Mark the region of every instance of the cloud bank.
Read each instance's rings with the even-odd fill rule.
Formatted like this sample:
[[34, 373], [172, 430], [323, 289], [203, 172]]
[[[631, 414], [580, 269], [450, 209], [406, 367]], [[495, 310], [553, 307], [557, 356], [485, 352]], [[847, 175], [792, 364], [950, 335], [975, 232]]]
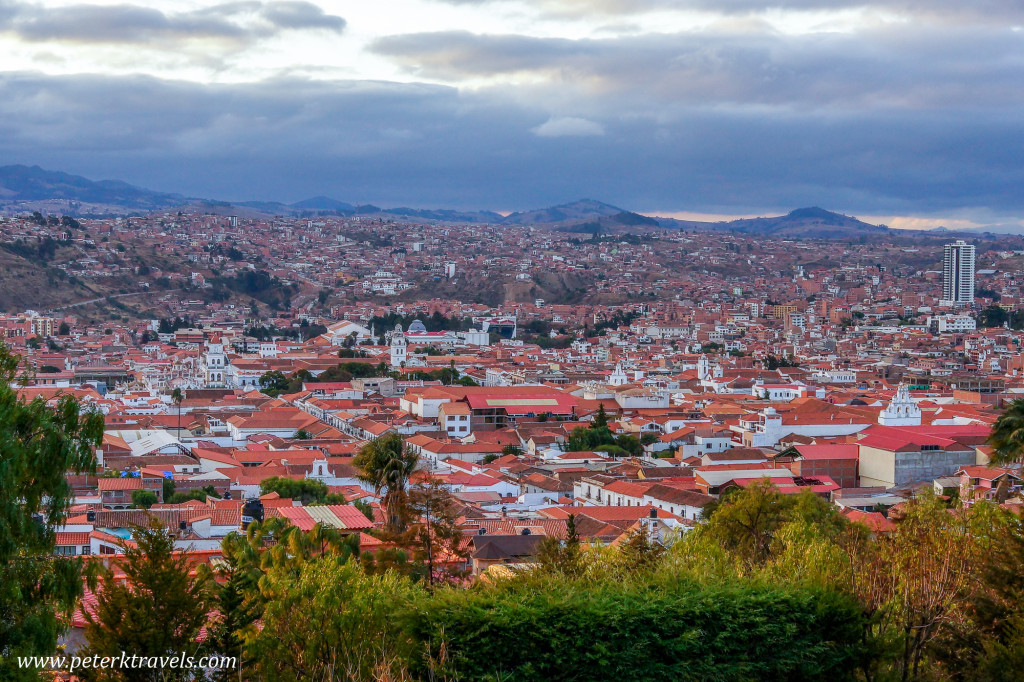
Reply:
[[[126, 45], [190, 59], [229, 54], [214, 65], [224, 71], [258, 53], [269, 39], [296, 47], [292, 61], [240, 82], [174, 79], [141, 73], [46, 74], [41, 69], [0, 70], [0, 158], [210, 198], [295, 200], [323, 193], [347, 201], [466, 208], [526, 209], [591, 196], [629, 209], [751, 214], [815, 204], [854, 214], [1023, 216], [1024, 92], [1024, 0], [983, 0], [971, 4], [946, 0], [774, 0], [445, 0], [448, 12], [507, 12], [508, 33], [482, 33], [453, 19], [440, 31], [431, 22], [441, 5], [419, 0], [423, 21], [389, 22], [384, 5], [378, 12], [384, 31], [367, 28], [368, 9], [350, 22], [317, 3], [244, 0], [184, 11], [152, 4], [74, 5], [60, 9], [13, 0], [0, 0], [0, 34], [20, 45]], [[304, 61], [304, 39], [310, 30], [346, 46], [360, 36], [351, 78]], [[362, 62], [386, 65], [391, 81], [358, 76]], [[220, 51], [195, 49], [196, 42], [228, 46]], [[618, 21], [602, 30], [593, 16]], [[687, 11], [705, 18], [690, 26]], [[588, 20], [595, 30], [577, 30]]]

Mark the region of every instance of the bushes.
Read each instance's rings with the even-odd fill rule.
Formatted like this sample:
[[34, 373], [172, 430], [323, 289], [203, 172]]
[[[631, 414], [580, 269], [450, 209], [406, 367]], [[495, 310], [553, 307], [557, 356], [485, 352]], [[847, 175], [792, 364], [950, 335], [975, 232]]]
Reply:
[[377, 671], [391, 665], [400, 634], [392, 618], [393, 608], [408, 601], [412, 583], [392, 572], [369, 577], [354, 563], [343, 564], [332, 557], [302, 563], [297, 579], [287, 572], [273, 572], [266, 577], [261, 589], [268, 599], [262, 618], [263, 627], [250, 631], [247, 644], [259, 678], [266, 680], [367, 680], [377, 678]]
[[863, 618], [855, 602], [834, 593], [748, 586], [724, 588], [681, 587], [673, 588], [640, 583], [565, 584], [565, 578], [517, 580], [467, 591], [447, 590], [424, 596], [402, 616], [413, 650], [429, 651], [430, 657], [421, 656], [408, 661], [412, 674], [426, 676], [428, 662], [444, 661], [433, 669], [450, 678], [480, 680], [514, 680], [625, 679], [661, 680], [844, 679], [852, 677], [859, 657]]
[[612, 547], [578, 547], [570, 527], [565, 544], [547, 543], [535, 569], [506, 578], [484, 578], [473, 586], [432, 589], [385, 568], [388, 550], [379, 551], [372, 572], [352, 563], [336, 570], [324, 563], [336, 559], [307, 552], [260, 578], [260, 600], [270, 615], [262, 632], [285, 647], [250, 651], [266, 679], [289, 678], [283, 662], [303, 658], [292, 680], [342, 670], [344, 679], [459, 680], [696, 680], [997, 679], [1024, 657], [1024, 618], [1020, 617], [1024, 531], [1019, 518], [979, 502], [969, 510], [949, 510], [942, 500], [926, 494], [904, 505], [892, 531], [875, 536], [813, 496], [786, 496], [759, 484], [725, 497], [699, 527], [678, 538], [667, 538], [671, 549], [656, 552], [636, 534]]
[[273, 571], [261, 585], [266, 602], [262, 629], [251, 631], [247, 648], [261, 677], [268, 680], [317, 679], [381, 679], [382, 674], [402, 679], [491, 680], [530, 682], [591, 679], [701, 681], [851, 679], [862, 655], [863, 615], [853, 600], [833, 592], [751, 585], [718, 586], [664, 585], [650, 579], [576, 580], [563, 576], [529, 575], [467, 589], [454, 587], [429, 591], [392, 572], [368, 576], [357, 564], [322, 558], [303, 563], [297, 576]]

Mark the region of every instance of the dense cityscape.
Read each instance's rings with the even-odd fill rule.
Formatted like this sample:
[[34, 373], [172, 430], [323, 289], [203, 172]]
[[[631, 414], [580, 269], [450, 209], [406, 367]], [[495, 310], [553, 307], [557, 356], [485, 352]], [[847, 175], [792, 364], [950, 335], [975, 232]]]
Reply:
[[1016, 682], [1024, 663], [1024, 2], [845, 0], [0, 0], [0, 682]]
[[[418, 584], [468, 586], [566, 569], [567, 553], [627, 550], [639, 561], [688, 546], [749, 495], [815, 502], [836, 521], [876, 537], [896, 536], [925, 503], [969, 512], [979, 502], [1017, 512], [1021, 503], [1020, 451], [992, 439], [1002, 414], [1024, 395], [1021, 239], [942, 240], [938, 235], [897, 234], [850, 240], [780, 239], [664, 229], [589, 235], [537, 226], [490, 226], [323, 215], [296, 220], [179, 212], [106, 219], [16, 216], [0, 222], [4, 250], [47, 273], [51, 287], [24, 294], [42, 300], [71, 283], [91, 298], [0, 315], [13, 395], [24, 404], [61, 409], [68, 399], [103, 423], [91, 453], [96, 468], [74, 466], [65, 474], [67, 514], [52, 530], [53, 554], [90, 560], [152, 552], [156, 528], [171, 555], [230, 581], [240, 537], [267, 549], [295, 531], [360, 562], [370, 576], [395, 571]], [[61, 648], [68, 655], [97, 651], [107, 594], [126, 574], [115, 571], [110, 583], [88, 584], [69, 612]], [[221, 641], [220, 654], [248, 654]], [[951, 591], [947, 609], [963, 596]]]

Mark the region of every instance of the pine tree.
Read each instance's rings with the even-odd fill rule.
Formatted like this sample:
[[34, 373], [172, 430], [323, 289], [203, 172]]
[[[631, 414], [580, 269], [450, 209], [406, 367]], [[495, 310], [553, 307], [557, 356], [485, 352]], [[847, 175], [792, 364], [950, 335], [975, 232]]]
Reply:
[[619, 545], [620, 556], [625, 569], [631, 573], [646, 572], [653, 570], [660, 562], [664, 556], [666, 551], [662, 545], [658, 543], [642, 520], [639, 526], [628, 534], [624, 542]]
[[[110, 569], [104, 573], [95, 613], [86, 613], [85, 635], [88, 642], [84, 655], [121, 656], [122, 652], [140, 657], [185, 655], [199, 657], [198, 633], [206, 623], [211, 604], [210, 579], [203, 574], [190, 575], [190, 568], [184, 553], [175, 554], [173, 540], [164, 527], [158, 524], [150, 528], [136, 528], [133, 534], [133, 543], [123, 542], [124, 556], [117, 565], [126, 578], [121, 582]], [[161, 669], [84, 670], [82, 675], [94, 679], [120, 679], [128, 682], [175, 679], [180, 680], [193, 679], [199, 670], [165, 667]]]
[[574, 514], [570, 514], [567, 519], [565, 539], [550, 536], [546, 537], [541, 542], [538, 549], [537, 561], [541, 571], [548, 573], [559, 574], [571, 577], [578, 577], [583, 573], [585, 566]]
[[249, 667], [245, 654], [243, 631], [257, 621], [262, 612], [262, 600], [258, 587], [259, 580], [263, 573], [259, 566], [263, 541], [263, 535], [255, 522], [250, 527], [252, 535], [229, 534], [222, 543], [223, 558], [216, 574], [220, 583], [216, 598], [216, 609], [219, 615], [210, 630], [209, 650], [223, 656], [236, 657], [237, 669], [224, 668], [217, 670], [212, 677], [216, 680], [226, 682], [237, 677], [239, 670], [245, 670]]

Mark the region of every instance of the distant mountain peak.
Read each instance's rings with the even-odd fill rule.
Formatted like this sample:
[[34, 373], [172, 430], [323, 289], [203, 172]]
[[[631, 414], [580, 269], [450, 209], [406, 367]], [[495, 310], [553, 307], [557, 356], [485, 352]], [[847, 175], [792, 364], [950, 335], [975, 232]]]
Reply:
[[501, 222], [508, 224], [549, 224], [608, 217], [628, 212], [621, 208], [592, 199], [582, 199], [572, 202], [535, 210], [512, 213]]
[[798, 219], [826, 219], [847, 218], [849, 217], [815, 206], [813, 207], [808, 207], [795, 209], [786, 215], [787, 218]]

